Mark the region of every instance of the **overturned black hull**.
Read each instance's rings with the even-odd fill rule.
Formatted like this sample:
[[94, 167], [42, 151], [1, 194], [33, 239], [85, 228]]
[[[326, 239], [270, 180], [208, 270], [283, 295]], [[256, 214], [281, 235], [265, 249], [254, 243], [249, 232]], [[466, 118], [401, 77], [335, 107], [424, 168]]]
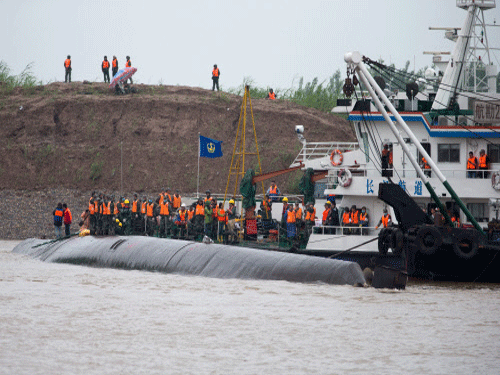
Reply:
[[12, 252], [28, 255], [47, 262], [63, 263], [135, 270], [142, 270], [219, 278], [283, 280], [294, 282], [321, 282], [329, 284], [350, 285], [365, 284], [362, 271], [357, 263], [279, 252], [265, 251], [225, 245], [211, 244], [137, 236], [109, 237], [100, 237], [88, 236], [71, 238], [51, 243], [44, 244], [45, 240], [33, 239], [25, 240], [14, 248]]

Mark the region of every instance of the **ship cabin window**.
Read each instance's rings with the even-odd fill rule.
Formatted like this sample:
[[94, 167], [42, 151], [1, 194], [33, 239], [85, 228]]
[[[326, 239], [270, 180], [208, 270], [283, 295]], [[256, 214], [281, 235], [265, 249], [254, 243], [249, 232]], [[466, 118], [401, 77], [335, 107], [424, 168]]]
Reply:
[[438, 162], [442, 162], [459, 163], [460, 161], [460, 144], [438, 144]]
[[[420, 166], [424, 172], [424, 174], [428, 176], [429, 177], [431, 177], [431, 170], [429, 165], [423, 156], [419, 151], [418, 153], [418, 161]], [[430, 143], [426, 142], [421, 142], [421, 144], [424, 149], [430, 157], [432, 157], [431, 152], [431, 147]]]
[[489, 156], [491, 164], [492, 163], [499, 163], [500, 161], [500, 145], [496, 144], [488, 144], [487, 149], [487, 155]]
[[384, 142], [382, 145], [381, 158], [382, 177], [393, 177], [393, 146], [391, 142]]
[[488, 222], [489, 220], [488, 214], [489, 212], [488, 204], [486, 203], [467, 203], [467, 208], [472, 215], [476, 220], [478, 222]]

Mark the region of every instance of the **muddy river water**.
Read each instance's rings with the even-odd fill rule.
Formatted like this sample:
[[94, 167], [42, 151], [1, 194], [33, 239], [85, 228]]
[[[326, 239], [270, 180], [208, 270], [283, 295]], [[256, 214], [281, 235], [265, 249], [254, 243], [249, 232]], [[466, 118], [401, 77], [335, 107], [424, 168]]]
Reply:
[[92, 268], [72, 265], [46, 263], [11, 252], [17, 241], [0, 241], [0, 374], [347, 374], [500, 374], [500, 285], [410, 282], [405, 291], [259, 280], [226, 280], [136, 271]]

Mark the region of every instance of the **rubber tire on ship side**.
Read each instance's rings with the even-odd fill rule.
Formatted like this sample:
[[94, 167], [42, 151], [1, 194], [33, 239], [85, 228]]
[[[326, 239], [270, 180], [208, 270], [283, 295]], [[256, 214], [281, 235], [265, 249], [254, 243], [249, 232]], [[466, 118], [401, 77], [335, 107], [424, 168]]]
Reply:
[[391, 234], [391, 243], [392, 253], [397, 256], [400, 256], [403, 250], [404, 240], [404, 235], [401, 229], [395, 229]]
[[417, 233], [416, 244], [419, 251], [425, 255], [429, 255], [434, 254], [437, 250], [442, 244], [443, 240], [441, 234], [438, 229], [432, 226], [426, 226], [419, 229]]
[[378, 241], [378, 249], [380, 254], [382, 255], [386, 255], [388, 251], [389, 247], [389, 246], [387, 242], [389, 233], [385, 227], [384, 229], [383, 229], [379, 232]]
[[470, 237], [467, 233], [464, 232], [456, 236], [453, 246], [454, 251], [457, 256], [463, 259], [468, 260], [474, 257], [478, 252], [478, 245], [477, 241], [474, 237]]

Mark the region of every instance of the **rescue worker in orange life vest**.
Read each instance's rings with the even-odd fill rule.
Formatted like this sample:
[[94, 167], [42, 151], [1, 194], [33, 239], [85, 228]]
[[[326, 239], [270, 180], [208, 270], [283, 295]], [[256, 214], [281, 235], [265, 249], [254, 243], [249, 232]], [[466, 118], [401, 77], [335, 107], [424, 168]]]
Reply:
[[485, 171], [488, 170], [490, 166], [490, 159], [486, 154], [484, 149], [483, 148], [480, 152], [479, 161], [478, 163], [479, 171], [477, 175], [478, 178], [488, 178], [489, 174], [489, 173]]
[[216, 64], [214, 64], [214, 67], [212, 73], [213, 86], [212, 91], [214, 91], [216, 86], [217, 86], [217, 91], [219, 91], [219, 83], [220, 71]]
[[102, 63], [102, 70], [104, 77], [104, 82], [110, 82], [110, 77], [109, 72], [110, 64], [108, 60], [107, 61], [107, 56], [104, 56], [104, 60]]
[[71, 73], [72, 69], [71, 64], [71, 56], [69, 55], [68, 54], [67, 58], [64, 63], [65, 71], [65, 82], [70, 82], [71, 84]]
[[112, 65], [112, 73], [114, 77], [118, 71], [118, 61], [116, 57], [117, 56], [113, 56]]
[[266, 99], [275, 100], [277, 97], [278, 96], [274, 93], [272, 87], [271, 89], [270, 87], [269, 92], [266, 98]]
[[383, 214], [383, 215], [379, 222], [375, 228], [376, 229], [378, 229], [381, 224], [382, 224], [384, 228], [386, 228], [392, 224], [391, 216], [388, 213], [387, 209], [385, 208], [384, 207]]
[[475, 172], [478, 168], [478, 160], [474, 155], [472, 151], [469, 152], [469, 157], [467, 161], [467, 171], [468, 169], [467, 176], [469, 178], [476, 178], [476, 172]]
[[278, 197], [281, 195], [280, 191], [275, 182], [276, 181], [272, 181], [271, 184], [271, 185], [267, 191], [266, 195], [268, 195], [271, 199], [273, 201], [278, 201]]
[[[131, 60], [130, 61], [130, 56], [126, 56], [126, 62], [125, 67], [132, 67]], [[133, 84], [133, 81], [131, 76], [129, 79], [131, 84]]]

